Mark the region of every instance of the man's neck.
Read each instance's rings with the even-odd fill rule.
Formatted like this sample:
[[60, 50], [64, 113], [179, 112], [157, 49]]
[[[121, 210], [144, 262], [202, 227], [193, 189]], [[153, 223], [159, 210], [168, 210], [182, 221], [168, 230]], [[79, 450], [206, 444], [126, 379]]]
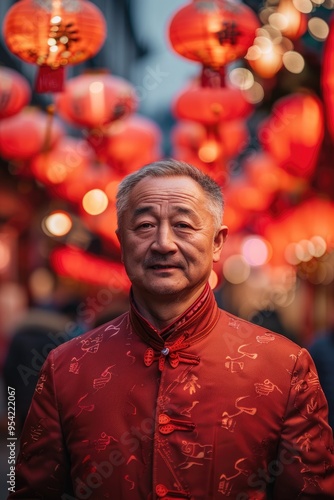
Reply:
[[197, 293], [188, 298], [182, 299], [178, 294], [174, 296], [172, 294], [168, 300], [166, 296], [159, 298], [151, 296], [149, 300], [145, 300], [141, 297], [137, 297], [135, 291], [133, 294], [134, 301], [139, 312], [148, 322], [158, 330], [162, 330], [171, 324], [189, 308], [197, 299], [201, 294], [204, 288], [197, 291]]

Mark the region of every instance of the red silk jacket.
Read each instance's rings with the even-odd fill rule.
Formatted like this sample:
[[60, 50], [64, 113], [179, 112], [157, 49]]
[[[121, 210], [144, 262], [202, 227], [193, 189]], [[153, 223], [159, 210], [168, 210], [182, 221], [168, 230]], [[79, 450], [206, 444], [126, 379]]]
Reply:
[[168, 328], [158, 333], [138, 312], [133, 303], [129, 313], [60, 346], [51, 352], [43, 367], [23, 433], [17, 466], [16, 491], [8, 498], [25, 500], [124, 499], [128, 500], [179, 499], [206, 500], [227, 498], [237, 500], [270, 498], [275, 500], [316, 499], [334, 498], [334, 466], [332, 430], [327, 423], [327, 404], [312, 360], [307, 352], [283, 336], [266, 330], [218, 309], [212, 291], [207, 287], [196, 303]]

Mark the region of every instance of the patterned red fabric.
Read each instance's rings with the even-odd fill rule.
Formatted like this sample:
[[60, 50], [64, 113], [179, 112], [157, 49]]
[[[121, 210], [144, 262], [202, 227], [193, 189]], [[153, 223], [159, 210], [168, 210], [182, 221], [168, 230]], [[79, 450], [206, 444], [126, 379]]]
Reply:
[[207, 288], [194, 305], [164, 331], [159, 332], [141, 317], [133, 303], [130, 312], [53, 350], [43, 367], [23, 433], [17, 468], [16, 494], [10, 494], [10, 499], [41, 499], [54, 500], [93, 499], [124, 499], [128, 500], [179, 499], [205, 500], [226, 498], [238, 500], [270, 498], [275, 500], [316, 499], [334, 498], [334, 464], [332, 431], [327, 423], [327, 404], [312, 360], [307, 352], [286, 338], [240, 319], [217, 308], [212, 292]]

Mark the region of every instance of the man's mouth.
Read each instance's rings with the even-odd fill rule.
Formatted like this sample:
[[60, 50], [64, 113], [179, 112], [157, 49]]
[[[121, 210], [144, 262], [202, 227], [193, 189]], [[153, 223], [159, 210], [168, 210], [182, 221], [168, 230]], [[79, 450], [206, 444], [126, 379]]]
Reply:
[[177, 266], [165, 264], [163, 265], [158, 264], [150, 266], [152, 269], [167, 269], [176, 268]]

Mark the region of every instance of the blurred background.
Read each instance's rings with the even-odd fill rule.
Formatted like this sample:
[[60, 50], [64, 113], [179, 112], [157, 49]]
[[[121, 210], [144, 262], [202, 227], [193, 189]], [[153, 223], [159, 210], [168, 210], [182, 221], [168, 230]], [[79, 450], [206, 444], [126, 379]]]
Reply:
[[[324, 384], [333, 387], [334, 345], [334, 155], [334, 2], [330, 0], [269, 0], [265, 1], [201, 0], [186, 1], [127, 0], [1, 0], [0, 8], [2, 30], [0, 41], [0, 358], [2, 389], [0, 411], [6, 429], [6, 386], [16, 386], [18, 434], [42, 363], [49, 350], [126, 310], [129, 284], [120, 260], [119, 249], [115, 234], [115, 195], [119, 181], [128, 173], [149, 162], [171, 156], [193, 163], [213, 176], [221, 186], [226, 200], [225, 221], [230, 230], [221, 261], [215, 266], [210, 280], [220, 306], [231, 312], [287, 336], [311, 350]], [[327, 389], [332, 411], [334, 397]]]

